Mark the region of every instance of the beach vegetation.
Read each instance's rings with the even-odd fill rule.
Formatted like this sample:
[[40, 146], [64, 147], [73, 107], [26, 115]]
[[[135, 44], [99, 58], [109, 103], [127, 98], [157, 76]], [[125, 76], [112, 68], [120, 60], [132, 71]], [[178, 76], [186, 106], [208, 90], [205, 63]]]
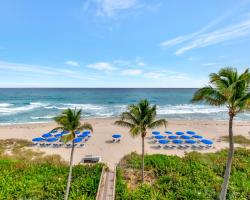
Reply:
[[68, 178], [66, 190], [64, 199], [67, 200], [69, 195], [71, 181], [72, 175], [73, 164], [73, 160], [75, 145], [74, 140], [76, 136], [75, 132], [77, 131], [88, 130], [93, 131], [93, 128], [91, 124], [85, 122], [84, 124], [81, 124], [81, 118], [82, 110], [70, 109], [66, 109], [58, 116], [53, 119], [56, 121], [59, 126], [52, 130], [61, 130], [69, 132], [69, 133], [62, 137], [63, 142], [67, 142], [71, 141], [72, 142], [71, 149], [70, 162]]
[[[242, 135], [235, 135], [237, 136], [233, 136], [234, 143], [243, 145], [247, 146], [250, 145], [250, 139], [249, 139], [246, 137]], [[222, 138], [221, 136], [222, 140], [227, 142], [229, 141], [229, 137], [227, 136], [222, 136]]]
[[157, 108], [155, 104], [151, 106], [148, 100], [144, 99], [145, 100], [141, 100], [138, 104], [133, 104], [129, 106], [127, 111], [122, 113], [119, 120], [116, 121], [115, 124], [121, 126], [129, 128], [129, 130], [130, 134], [134, 137], [139, 136], [141, 136], [142, 141], [141, 168], [141, 180], [143, 183], [144, 179], [144, 156], [145, 140], [148, 130], [159, 127], [164, 126], [166, 127], [167, 123], [168, 122], [164, 119], [156, 119], [156, 112]]
[[[153, 155], [145, 155], [145, 179], [144, 183], [140, 183], [140, 170], [141, 160], [140, 155], [134, 152], [124, 157], [120, 162], [117, 167], [116, 196], [116, 200], [127, 200], [131, 199], [136, 200], [150, 200], [155, 199], [164, 200], [187, 199], [207, 200], [208, 199], [218, 199], [220, 191], [220, 187], [223, 181], [224, 168], [224, 164], [227, 158], [228, 150], [223, 150], [215, 153], [207, 153], [191, 152], [182, 157], [170, 155], [155, 154]], [[250, 199], [250, 180], [249, 176], [250, 172], [250, 149], [236, 148], [232, 167], [231, 180], [229, 185], [227, 197], [228, 200], [241, 200]]]
[[[34, 151], [29, 148], [30, 142], [26, 140], [8, 139], [6, 140], [0, 140], [1, 149], [3, 150], [0, 156], [0, 199], [47, 199], [60, 200], [64, 198], [65, 192], [65, 186], [67, 182], [68, 170], [68, 164], [64, 161], [63, 161], [59, 155], [46, 155], [42, 152]], [[94, 200], [96, 195], [100, 178], [103, 165], [101, 164], [97, 164], [93, 165], [75, 165], [73, 168], [73, 177], [71, 185], [71, 191], [69, 195], [69, 199], [84, 200]]]
[[242, 74], [238, 73], [237, 69], [231, 68], [222, 68], [218, 73], [214, 73], [210, 74], [210, 85], [209, 85], [198, 90], [194, 93], [192, 101], [195, 102], [204, 102], [216, 106], [225, 106], [228, 108], [229, 122], [229, 133], [228, 137], [229, 139], [229, 148], [224, 177], [224, 180], [221, 188], [220, 199], [225, 200], [227, 192], [231, 170], [234, 152], [233, 122], [235, 117], [238, 113], [243, 112], [247, 110], [250, 98], [250, 93], [249, 89], [250, 85], [250, 73], [248, 68]]

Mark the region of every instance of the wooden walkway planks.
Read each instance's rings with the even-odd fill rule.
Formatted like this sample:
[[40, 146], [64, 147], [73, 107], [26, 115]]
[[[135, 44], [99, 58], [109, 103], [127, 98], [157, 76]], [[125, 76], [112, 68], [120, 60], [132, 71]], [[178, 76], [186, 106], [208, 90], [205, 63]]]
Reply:
[[116, 172], [114, 171], [110, 171], [108, 170], [107, 172], [106, 170], [101, 178], [100, 186], [98, 196], [97, 195], [96, 200], [114, 200], [115, 198], [115, 186]]

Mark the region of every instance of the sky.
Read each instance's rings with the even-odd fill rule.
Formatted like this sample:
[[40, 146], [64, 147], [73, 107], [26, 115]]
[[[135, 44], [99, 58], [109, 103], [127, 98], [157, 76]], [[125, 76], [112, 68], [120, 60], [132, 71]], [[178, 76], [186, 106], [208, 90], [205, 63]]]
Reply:
[[217, 72], [221, 67], [236, 67], [240, 72], [250, 66], [250, 0], [212, 0], [208, 1], [192, 0], [187, 1], [179, 0], [76, 0], [72, 1], [64, 0], [0, 0], [0, 87], [148, 87], [173, 88], [202, 87], [208, 83], [208, 75], [213, 72]]

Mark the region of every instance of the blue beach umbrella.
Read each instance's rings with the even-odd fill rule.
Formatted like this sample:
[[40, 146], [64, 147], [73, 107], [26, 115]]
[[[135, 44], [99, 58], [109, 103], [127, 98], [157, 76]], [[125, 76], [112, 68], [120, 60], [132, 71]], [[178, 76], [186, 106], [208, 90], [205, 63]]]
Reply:
[[56, 130], [51, 130], [50, 133], [56, 133], [58, 131]]
[[78, 137], [73, 140], [74, 143], [78, 143], [82, 141], [84, 139], [80, 137]]
[[163, 132], [167, 134], [172, 134], [172, 132], [168, 131]]
[[60, 133], [53, 135], [56, 137], [61, 137], [63, 135]]
[[84, 134], [88, 135], [92, 133], [89, 131], [83, 131], [83, 135]]
[[58, 138], [52, 137], [54, 138], [49, 138], [45, 140], [48, 142], [54, 142], [58, 140]]
[[85, 134], [80, 134], [76, 136], [79, 137], [84, 138], [88, 136]]
[[169, 140], [159, 140], [158, 142], [161, 144], [165, 144], [169, 143]]
[[202, 139], [201, 142], [208, 145], [212, 145], [213, 143], [213, 141], [204, 139]]
[[153, 131], [152, 134], [155, 135], [160, 135], [160, 132], [158, 131]]
[[75, 134], [80, 134], [80, 131], [75, 131]]
[[184, 142], [190, 144], [195, 144], [196, 142], [196, 140], [193, 140], [189, 139]]
[[187, 134], [194, 135], [197, 133], [193, 131], [186, 131]]
[[44, 138], [38, 137], [40, 138], [33, 138], [32, 141], [35, 142], [39, 142], [44, 141]]
[[68, 134], [70, 132], [68, 131], [62, 131], [61, 134]]
[[42, 137], [44, 138], [48, 138], [52, 136], [52, 134], [50, 133], [45, 133], [47, 134], [43, 134]]
[[177, 133], [176, 131], [176, 135], [183, 135], [185, 133], [183, 132], [178, 131]]
[[198, 135], [193, 135], [192, 138], [200, 139], [204, 138], [202, 136]]
[[179, 137], [175, 135], [172, 135], [167, 137], [170, 139], [177, 139]]
[[115, 134], [111, 136], [116, 139], [121, 137], [121, 135], [119, 134]]
[[183, 142], [183, 140], [176, 139], [176, 140], [171, 141], [176, 144], [182, 144]]
[[185, 139], [190, 139], [190, 136], [185, 135], [181, 135], [183, 136], [180, 136], [180, 138]]
[[166, 137], [161, 135], [157, 135], [153, 137], [155, 137], [155, 139], [164, 139]]

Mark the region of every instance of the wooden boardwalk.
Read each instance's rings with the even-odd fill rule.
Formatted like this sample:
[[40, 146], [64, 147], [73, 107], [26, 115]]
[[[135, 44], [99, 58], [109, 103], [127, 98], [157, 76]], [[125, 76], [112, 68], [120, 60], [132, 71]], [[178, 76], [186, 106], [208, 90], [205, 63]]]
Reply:
[[115, 186], [116, 172], [114, 171], [104, 171], [103, 176], [101, 178], [100, 186], [98, 196], [97, 194], [96, 200], [114, 200], [115, 198]]

